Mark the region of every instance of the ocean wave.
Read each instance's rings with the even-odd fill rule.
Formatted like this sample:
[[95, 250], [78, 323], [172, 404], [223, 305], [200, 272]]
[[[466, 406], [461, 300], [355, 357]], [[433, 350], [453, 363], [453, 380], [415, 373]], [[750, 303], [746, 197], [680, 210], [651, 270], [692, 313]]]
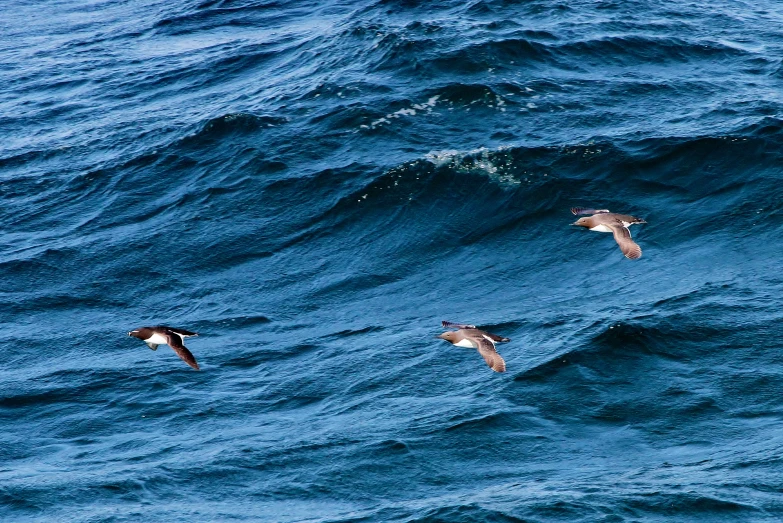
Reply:
[[[151, 2], [94, 4], [89, 12], [71, 1], [35, 6], [12, 1], [4, 16], [14, 44], [0, 43], [0, 58], [10, 73], [0, 89], [0, 181], [0, 269], [4, 338], [0, 398], [0, 500], [2, 521], [393, 521], [777, 520], [779, 475], [780, 326], [781, 146], [779, 28], [771, 9], [752, 5], [513, 2], [488, 0], [423, 4], [404, 0], [301, 3], [242, 0], [200, 0], [180, 5]], [[612, 236], [572, 227], [574, 206], [606, 208], [646, 219], [631, 232], [645, 255], [634, 261], [624, 258]], [[442, 319], [473, 323], [513, 340], [498, 346], [508, 372], [490, 371], [475, 350], [456, 348], [436, 338]], [[201, 333], [186, 343], [203, 368], [195, 373], [165, 346], [154, 352], [126, 334], [131, 328], [162, 323]]]

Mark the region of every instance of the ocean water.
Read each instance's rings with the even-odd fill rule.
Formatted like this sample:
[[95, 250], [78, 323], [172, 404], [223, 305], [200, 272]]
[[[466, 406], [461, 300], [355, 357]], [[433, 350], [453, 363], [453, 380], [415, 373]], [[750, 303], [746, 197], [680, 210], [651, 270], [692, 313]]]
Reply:
[[[783, 521], [783, 31], [783, 7], [776, 2], [438, 0], [209, 1], [6, 0], [0, 7], [0, 240], [2, 351], [0, 366], [0, 519], [4, 522], [712, 522]], [[632, 230], [645, 255], [638, 261], [625, 260], [611, 236], [570, 226], [572, 206], [595, 206], [646, 218]], [[441, 320], [474, 323], [513, 340], [498, 346], [509, 372], [492, 373], [476, 353], [438, 340]], [[157, 323], [198, 331], [187, 343], [203, 370], [192, 371], [166, 346], [153, 353], [126, 332]]]

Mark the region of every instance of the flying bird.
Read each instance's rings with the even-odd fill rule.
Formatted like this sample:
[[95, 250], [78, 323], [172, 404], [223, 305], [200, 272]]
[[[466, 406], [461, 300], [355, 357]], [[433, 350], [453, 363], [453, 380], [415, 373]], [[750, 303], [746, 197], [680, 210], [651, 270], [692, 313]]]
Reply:
[[598, 210], [575, 207], [570, 210], [575, 215], [579, 215], [592, 214], [592, 216], [579, 218], [573, 225], [585, 227], [593, 231], [604, 232], [611, 232], [624, 255], [628, 258], [634, 260], [642, 257], [642, 249], [631, 238], [629, 227], [634, 224], [643, 224], [648, 222], [644, 220], [633, 216], [613, 213], [605, 209]]
[[138, 338], [144, 341], [153, 351], [157, 349], [160, 344], [168, 344], [180, 358], [191, 367], [196, 370], [200, 370], [195, 358], [191, 352], [183, 345], [184, 338], [198, 336], [198, 334], [187, 330], [164, 326], [157, 326], [153, 327], [142, 327], [129, 332], [129, 336]]
[[477, 349], [479, 353], [484, 359], [487, 364], [493, 371], [500, 372], [505, 372], [506, 368], [505, 361], [497, 352], [495, 346], [495, 342], [508, 342], [510, 339], [486, 332], [477, 328], [473, 325], [453, 323], [446, 321], [441, 321], [443, 328], [456, 328], [456, 331], [447, 331], [436, 337], [449, 341], [452, 345], [460, 347]]

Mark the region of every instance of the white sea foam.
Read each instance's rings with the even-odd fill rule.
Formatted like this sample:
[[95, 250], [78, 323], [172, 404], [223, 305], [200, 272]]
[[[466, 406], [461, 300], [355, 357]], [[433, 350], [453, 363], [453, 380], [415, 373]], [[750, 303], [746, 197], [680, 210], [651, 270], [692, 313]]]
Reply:
[[469, 173], [479, 172], [488, 176], [502, 186], [509, 188], [532, 182], [534, 178], [534, 173], [519, 169], [511, 164], [511, 159], [503, 152], [509, 147], [501, 147], [494, 150], [486, 148], [479, 148], [467, 151], [449, 150], [433, 151], [424, 156], [426, 160], [438, 167], [448, 166], [458, 172]]
[[[437, 104], [440, 97], [438, 94], [429, 98], [426, 102], [419, 104], [414, 104], [410, 107], [404, 108], [388, 114], [370, 123], [369, 127], [374, 128], [386, 124], [391, 123], [392, 120], [408, 116], [415, 116], [418, 112], [431, 113], [436, 104]], [[368, 126], [363, 125], [359, 128], [367, 128]]]

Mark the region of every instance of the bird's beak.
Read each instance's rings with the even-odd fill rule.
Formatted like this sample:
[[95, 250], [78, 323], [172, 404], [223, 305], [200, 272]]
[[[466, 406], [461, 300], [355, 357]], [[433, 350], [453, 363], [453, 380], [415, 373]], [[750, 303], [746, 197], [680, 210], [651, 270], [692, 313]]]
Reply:
[[575, 222], [569, 225], [575, 226], [579, 225], [579, 224]]
[[128, 336], [132, 336], [132, 331], [130, 332], [128, 332]]

